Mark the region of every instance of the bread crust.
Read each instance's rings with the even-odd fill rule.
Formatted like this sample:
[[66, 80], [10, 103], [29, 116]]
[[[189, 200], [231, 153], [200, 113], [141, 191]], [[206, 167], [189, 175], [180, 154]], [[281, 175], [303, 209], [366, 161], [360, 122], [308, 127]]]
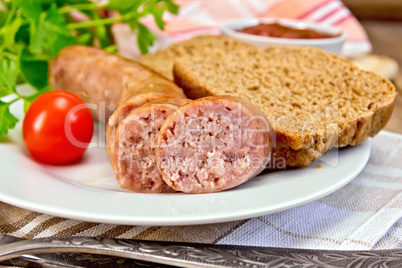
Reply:
[[[369, 137], [375, 136], [386, 124], [390, 119], [393, 109], [396, 92], [393, 84], [388, 80], [370, 72], [361, 70], [352, 64], [349, 60], [312, 48], [292, 48], [278, 47], [259, 50], [255, 48], [249, 48], [250, 52], [244, 52], [264, 58], [264, 53], [286, 53], [292, 50], [299, 51], [300, 54], [307, 53], [314, 53], [320, 57], [324, 57], [329, 61], [347, 70], [351, 76], [361, 77], [361, 83], [365, 83], [374, 82], [369, 86], [381, 88], [380, 93], [386, 95], [380, 102], [369, 103], [373, 106], [369, 111], [359, 111], [356, 117], [343, 120], [336, 118], [332, 121], [323, 121], [323, 126], [318, 119], [317, 126], [311, 124], [311, 129], [302, 133], [305, 129], [301, 128], [297, 131], [290, 132], [282, 129], [283, 124], [280, 120], [288, 120], [273, 117], [270, 110], [260, 106], [262, 105], [255, 100], [261, 96], [257, 95], [253, 95], [252, 91], [240, 91], [234, 93], [254, 103], [265, 112], [277, 134], [276, 139], [276, 148], [274, 148], [274, 154], [278, 157], [282, 157], [286, 159], [286, 164], [290, 166], [304, 167], [309, 165], [316, 160], [331, 148], [336, 147], [354, 146], [362, 142]], [[198, 64], [192, 58], [178, 58], [174, 64], [173, 70], [175, 82], [183, 89], [188, 97], [193, 98], [198, 98], [206, 96], [222, 94], [223, 89], [216, 85], [208, 84], [209, 76], [204, 77], [203, 71], [195, 71], [189, 68], [190, 64]], [[200, 65], [210, 67], [217, 63], [208, 63], [209, 58], [204, 60], [206, 61]], [[359, 88], [347, 89], [359, 93]], [[229, 57], [222, 56], [221, 60], [225, 62]], [[340, 109], [344, 108], [343, 104], [339, 103], [338, 105]], [[229, 80], [233, 77], [228, 74], [226, 78]], [[349, 107], [355, 108], [352, 102]], [[340, 96], [339, 99], [341, 101], [344, 96]], [[359, 102], [358, 98], [354, 101]], [[363, 95], [361, 99], [366, 98]], [[217, 72], [220, 73], [221, 69]]]
[[173, 66], [175, 59], [180, 58], [190, 57], [206, 53], [211, 49], [220, 49], [224, 51], [229, 50], [235, 50], [250, 47], [250, 45], [233, 40], [222, 36], [210, 35], [200, 35], [202, 36], [197, 36], [179, 43], [174, 43], [163, 50], [158, 50], [151, 54], [144, 55], [140, 60], [141, 63], [158, 72], [170, 80], [174, 81], [173, 70]]

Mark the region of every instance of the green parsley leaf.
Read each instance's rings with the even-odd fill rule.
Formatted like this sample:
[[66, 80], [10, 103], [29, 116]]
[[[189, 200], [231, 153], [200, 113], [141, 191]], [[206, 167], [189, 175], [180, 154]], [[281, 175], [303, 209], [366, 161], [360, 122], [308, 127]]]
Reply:
[[[103, 48], [108, 46], [111, 38], [108, 31], [106, 26], [102, 25], [95, 27], [95, 35], [100, 43], [101, 47]], [[100, 15], [98, 14], [94, 14], [94, 19], [101, 19]]]
[[26, 82], [27, 82], [35, 88], [40, 89], [45, 87], [48, 83], [48, 60], [39, 58], [37, 56], [33, 55], [25, 48], [22, 52], [20, 60], [20, 66], [21, 74]]
[[175, 14], [177, 15], [179, 11], [179, 6], [172, 1], [170, 0], [165, 0], [165, 4], [166, 4], [168, 9], [170, 13]]
[[58, 0], [54, 1], [56, 2], [58, 6], [62, 6], [67, 4], [72, 5], [84, 4], [93, 3], [93, 1], [87, 0]]
[[18, 73], [18, 68], [17, 63], [16, 61], [6, 57], [2, 57], [1, 59], [0, 57], [0, 97], [3, 97], [8, 95], [14, 92], [14, 89], [16, 85], [16, 81]]
[[118, 49], [117, 45], [111, 45], [109, 46], [104, 48], [104, 50], [110, 53], [117, 53]]
[[39, 19], [42, 11], [42, 5], [40, 0], [24, 0], [19, 4], [23, 14], [26, 18], [33, 20], [36, 25], [39, 23]]
[[3, 27], [6, 21], [8, 14], [6, 11], [2, 10], [0, 10], [0, 27]]
[[156, 39], [156, 36], [147, 28], [142, 24], [141, 23], [137, 23], [137, 27], [138, 31], [137, 39], [138, 45], [142, 54], [147, 54], [148, 52], [148, 48], [152, 46], [152, 45]]
[[134, 1], [120, 0], [110, 0], [108, 4], [104, 7], [106, 8], [115, 10], [119, 11], [119, 13], [123, 15], [128, 13], [130, 12], [137, 11], [141, 5], [142, 5], [148, 0], [138, 0]]
[[1, 2], [4, 6], [6, 10], [10, 10], [12, 6], [12, 3], [9, 1], [1, 0]]
[[52, 57], [56, 56], [59, 51], [63, 48], [67, 46], [75, 43], [73, 36], [70, 30], [68, 28], [64, 16], [59, 13], [58, 12], [56, 5], [52, 4], [50, 8], [46, 12], [42, 12], [40, 16], [38, 25], [36, 30], [31, 37], [30, 49], [32, 53], [46, 53]]
[[78, 44], [86, 45], [90, 45], [93, 39], [93, 34], [92, 32], [88, 32], [83, 34], [82, 34], [76, 39]]
[[19, 44], [21, 44], [25, 47], [27, 47], [29, 45], [30, 35], [29, 29], [30, 25], [29, 23], [25, 22], [19, 29], [15, 36], [15, 42]]
[[64, 7], [65, 6], [74, 5], [91, 4], [95, 4], [93, 3], [97, 1], [85, 0], [48, 0], [50, 5], [50, 3], [55, 3], [58, 8]]
[[162, 19], [163, 14], [167, 7], [165, 4], [166, 3], [160, 3], [160, 5], [155, 6], [155, 7], [152, 11], [153, 17], [154, 15], [155, 22], [160, 29], [163, 29], [164, 27], [164, 21]]
[[[60, 50], [69, 45], [76, 44], [93, 45], [96, 39], [102, 48], [110, 52], [116, 52], [117, 48], [111, 36], [111, 28], [114, 23], [128, 23], [137, 34], [137, 41], [142, 54], [146, 54], [157, 37], [138, 20], [149, 15], [153, 16], [158, 27], [162, 29], [164, 27], [163, 16], [164, 12], [168, 11], [175, 14], [178, 12], [178, 6], [171, 0], [111, 0], [102, 7], [92, 0], [0, 0], [6, 10], [0, 10], [0, 98], [13, 93], [17, 94], [17, 98], [13, 102], [19, 99], [24, 99], [25, 111], [36, 97], [51, 89], [47, 82], [48, 61], [55, 56]], [[11, 103], [0, 102], [0, 137], [7, 134], [9, 128], [13, 128], [18, 120], [8, 111]], [[38, 91], [31, 96], [27, 97], [19, 94], [16, 87], [16, 83], [28, 83]], [[88, 17], [87, 21], [75, 21], [71, 11], [80, 11]], [[118, 11], [122, 16], [104, 17], [100, 14], [105, 11]]]
[[11, 104], [0, 101], [0, 137], [7, 135], [9, 129], [13, 129], [18, 121], [18, 120], [14, 115], [10, 113], [9, 108], [10, 105]]
[[20, 17], [16, 17], [11, 23], [8, 27], [5, 27], [1, 28], [1, 35], [3, 38], [1, 46], [1, 49], [7, 49], [11, 51], [15, 51], [15, 38], [17, 33], [24, 22], [24, 20]]

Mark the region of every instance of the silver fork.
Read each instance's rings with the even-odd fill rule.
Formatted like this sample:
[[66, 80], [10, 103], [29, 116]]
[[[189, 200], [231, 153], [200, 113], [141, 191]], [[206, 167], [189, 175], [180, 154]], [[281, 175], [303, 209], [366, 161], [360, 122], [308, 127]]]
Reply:
[[287, 267], [291, 266], [304, 267], [347, 267], [351, 265], [355, 267], [402, 267], [402, 249], [362, 251], [311, 250], [303, 249], [275, 248], [204, 244], [145, 241], [125, 239], [96, 238], [92, 237], [57, 237], [26, 240], [0, 234], [0, 262], [28, 254], [59, 253], [100, 254], [167, 265], [183, 267], [251, 267], [255, 268], [262, 267]]

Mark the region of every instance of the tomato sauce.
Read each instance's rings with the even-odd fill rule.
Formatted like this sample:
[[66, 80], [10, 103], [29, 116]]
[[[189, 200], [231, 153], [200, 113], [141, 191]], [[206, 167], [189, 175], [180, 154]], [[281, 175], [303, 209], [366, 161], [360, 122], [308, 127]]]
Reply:
[[236, 31], [244, 33], [262, 36], [274, 37], [279, 38], [304, 39], [315, 39], [332, 38], [341, 35], [333, 35], [321, 33], [310, 29], [302, 29], [292, 28], [282, 25], [278, 23], [266, 24], [260, 23], [260, 24], [253, 26], [237, 30]]

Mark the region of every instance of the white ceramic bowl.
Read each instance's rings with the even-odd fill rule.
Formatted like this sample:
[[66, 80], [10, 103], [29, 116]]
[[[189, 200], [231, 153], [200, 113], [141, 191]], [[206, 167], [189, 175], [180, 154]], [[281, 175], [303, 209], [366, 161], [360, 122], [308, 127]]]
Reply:
[[[228, 21], [221, 24], [220, 28], [223, 35], [237, 40], [257, 46], [282, 45], [310, 46], [319, 48], [325, 51], [340, 55], [342, 47], [348, 35], [339, 29], [328, 25], [297, 20], [269, 18], [265, 19], [244, 19]], [[325, 34], [334, 35], [334, 37], [318, 39], [295, 39], [274, 37], [260, 36], [251, 34], [243, 33], [236, 31], [247, 27], [258, 25], [260, 23], [266, 23], [264, 24], [277, 23], [292, 28], [310, 29]]]

